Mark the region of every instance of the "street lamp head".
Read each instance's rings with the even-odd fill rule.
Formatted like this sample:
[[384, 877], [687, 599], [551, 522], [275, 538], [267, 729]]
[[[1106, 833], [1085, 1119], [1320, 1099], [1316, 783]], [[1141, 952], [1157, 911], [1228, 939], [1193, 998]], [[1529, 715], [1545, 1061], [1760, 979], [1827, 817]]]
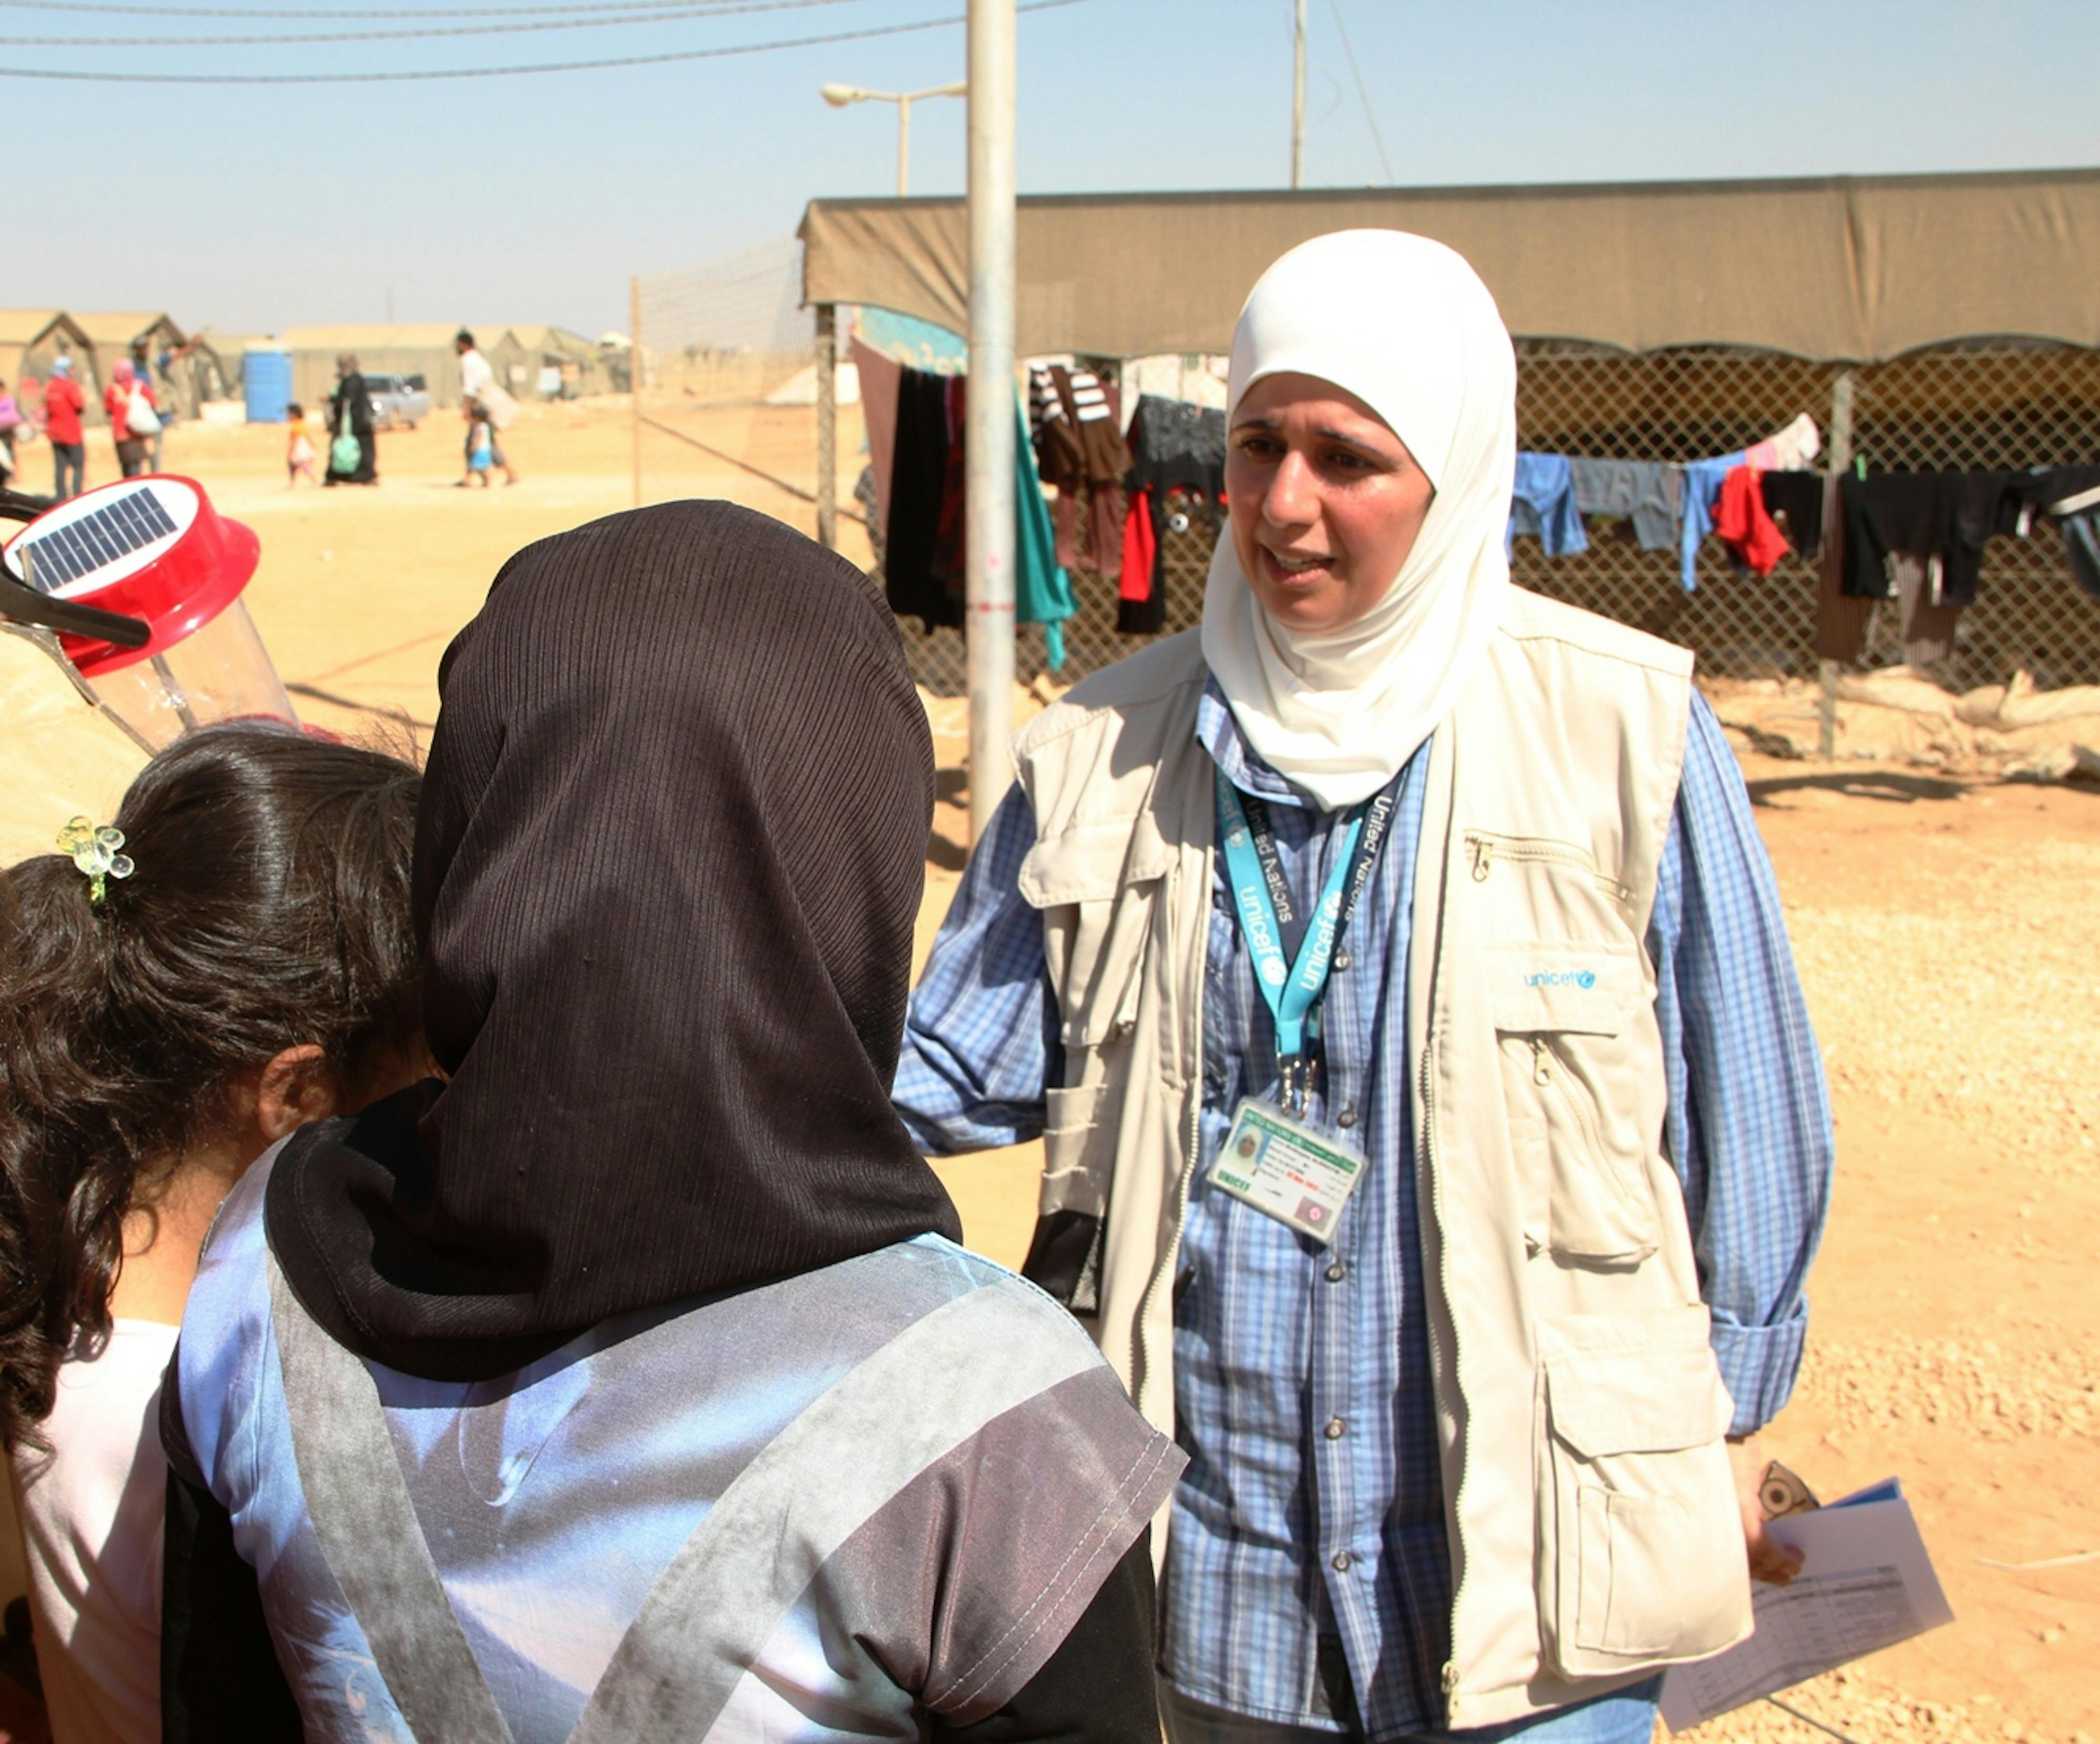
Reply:
[[848, 84], [832, 82], [821, 86], [821, 94], [824, 100], [832, 107], [843, 108], [853, 103], [867, 99], [871, 94], [860, 87]]

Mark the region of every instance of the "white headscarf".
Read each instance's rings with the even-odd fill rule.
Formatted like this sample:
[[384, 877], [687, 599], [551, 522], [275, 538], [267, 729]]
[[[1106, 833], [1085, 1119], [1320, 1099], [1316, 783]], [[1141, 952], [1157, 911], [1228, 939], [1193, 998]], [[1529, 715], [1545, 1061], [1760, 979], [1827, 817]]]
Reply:
[[1363, 801], [1389, 781], [1442, 720], [1494, 631], [1509, 581], [1505, 546], [1516, 449], [1514, 349], [1490, 294], [1465, 259], [1441, 243], [1401, 232], [1362, 229], [1324, 235], [1285, 254], [1259, 280], [1240, 315], [1230, 359], [1228, 422], [1251, 384], [1271, 373], [1301, 373], [1341, 386], [1364, 400], [1405, 444], [1436, 489], [1420, 534], [1390, 589], [1362, 620], [1331, 634], [1300, 634], [1274, 623], [1259, 605], [1228, 532], [1219, 540], [1207, 578], [1202, 649], [1246, 739], [1264, 759], [1329, 810]]

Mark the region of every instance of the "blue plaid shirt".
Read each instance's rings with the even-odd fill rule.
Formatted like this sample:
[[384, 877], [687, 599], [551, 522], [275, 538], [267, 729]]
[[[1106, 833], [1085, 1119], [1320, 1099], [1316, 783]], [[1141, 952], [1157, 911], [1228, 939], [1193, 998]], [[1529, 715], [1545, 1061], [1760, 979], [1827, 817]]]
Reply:
[[[1240, 1097], [1276, 1091], [1273, 1023], [1234, 919], [1221, 859], [1215, 877], [1206, 975], [1202, 1157], [1189, 1194], [1176, 1318], [1177, 1430], [1191, 1460], [1175, 1499], [1160, 1648], [1164, 1675], [1194, 1699], [1281, 1724], [1342, 1732], [1352, 1700], [1370, 1740], [1440, 1728], [1451, 1592], [1418, 1230], [1405, 1025], [1410, 922], [1427, 757], [1418, 753], [1405, 773], [1387, 850], [1343, 940], [1323, 1008], [1324, 1055], [1310, 1118], [1352, 1130], [1372, 1163], [1326, 1249], [1213, 1187], [1204, 1179]], [[1833, 1146], [1823, 1073], [1787, 944], [1776, 883], [1735, 761], [1709, 708], [1695, 696], [1680, 793], [1661, 867], [1649, 938], [1670, 1092], [1666, 1143], [1683, 1183], [1715, 1348], [1744, 1433], [1768, 1420], [1789, 1396], [1806, 1329], [1805, 1278], [1823, 1221]], [[1039, 913], [1018, 896], [1018, 872], [1035, 832], [1025, 796], [1014, 789], [973, 855], [912, 1002], [893, 1100], [920, 1145], [939, 1154], [1017, 1143], [1043, 1130], [1045, 1087], [1061, 1068]], [[1250, 749], [1214, 685], [1199, 705], [1198, 736], [1236, 786], [1265, 798], [1286, 878], [1304, 910], [1331, 871], [1342, 832]]]

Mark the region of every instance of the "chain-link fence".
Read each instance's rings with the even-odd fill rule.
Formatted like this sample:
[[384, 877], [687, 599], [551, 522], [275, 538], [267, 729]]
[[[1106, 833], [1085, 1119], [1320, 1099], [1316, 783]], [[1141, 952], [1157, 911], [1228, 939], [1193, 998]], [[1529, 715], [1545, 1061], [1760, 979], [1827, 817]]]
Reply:
[[[1533, 451], [1677, 463], [1736, 451], [1772, 434], [1806, 410], [1828, 431], [1843, 366], [1733, 347], [1684, 348], [1635, 355], [1574, 342], [1520, 341], [1518, 409], [1520, 446]], [[2100, 351], [1993, 339], [1939, 347], [1851, 370], [1852, 453], [1885, 469], [2022, 469], [2100, 461]], [[1595, 520], [1586, 553], [1550, 559], [1535, 540], [1519, 539], [1512, 570], [1518, 584], [1604, 614], [1693, 648], [1705, 674], [1741, 678], [1814, 673], [1819, 569], [1791, 554], [1766, 579], [1738, 570], [1717, 540], [1701, 547], [1693, 592], [1683, 589], [1677, 553], [1640, 550], [1626, 523]], [[1988, 545], [1975, 605], [1961, 614], [1950, 658], [1930, 674], [1957, 688], [2005, 681], [2023, 668], [2043, 687], [2100, 682], [2100, 606], [2073, 582], [2058, 533], [2043, 523], [2027, 538], [1999, 537]], [[1129, 652], [1138, 640], [1116, 633], [1116, 590], [1089, 571], [1074, 575], [1079, 612], [1066, 626], [1067, 661], [1060, 680], [1073, 680]], [[1166, 542], [1169, 632], [1198, 621], [1215, 518], [1193, 503]], [[915, 624], [904, 629], [915, 674], [936, 694], [960, 694], [964, 670], [961, 633], [946, 629], [923, 636]], [[1873, 607], [1862, 664], [1889, 665], [1903, 659], [1895, 601]], [[1025, 629], [1019, 664], [1024, 678], [1044, 668], [1041, 634]]]
[[814, 532], [814, 311], [801, 305], [801, 245], [788, 238], [748, 248], [702, 266], [636, 278], [633, 289], [636, 373], [635, 492], [638, 501], [651, 503], [695, 496], [733, 496], [809, 532]]

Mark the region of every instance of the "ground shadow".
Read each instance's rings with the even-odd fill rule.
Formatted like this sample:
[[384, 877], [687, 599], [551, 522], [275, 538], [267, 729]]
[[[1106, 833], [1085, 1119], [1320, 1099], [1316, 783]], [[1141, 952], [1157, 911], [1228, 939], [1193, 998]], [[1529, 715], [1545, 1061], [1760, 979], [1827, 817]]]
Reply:
[[966, 849], [936, 832], [929, 834], [925, 856], [928, 863], [944, 871], [960, 872], [967, 864], [968, 853]]
[[2100, 788], [2083, 782], [2027, 783], [1998, 781], [1966, 782], [1943, 778], [1877, 770], [1854, 773], [1831, 773], [1751, 779], [1745, 783], [1754, 805], [1768, 805], [1775, 797], [1800, 790], [1815, 789], [1895, 803], [1955, 800], [1968, 793], [2026, 788], [2032, 791], [2045, 786], [2061, 791], [2100, 797]]
[[1970, 789], [1970, 784], [1947, 779], [1886, 771], [1859, 771], [1749, 779], [1745, 783], [1754, 804], [1766, 805], [1776, 796], [1802, 790], [1820, 790], [1897, 803], [1913, 803], [1921, 800], [1946, 801], [1957, 798]]

